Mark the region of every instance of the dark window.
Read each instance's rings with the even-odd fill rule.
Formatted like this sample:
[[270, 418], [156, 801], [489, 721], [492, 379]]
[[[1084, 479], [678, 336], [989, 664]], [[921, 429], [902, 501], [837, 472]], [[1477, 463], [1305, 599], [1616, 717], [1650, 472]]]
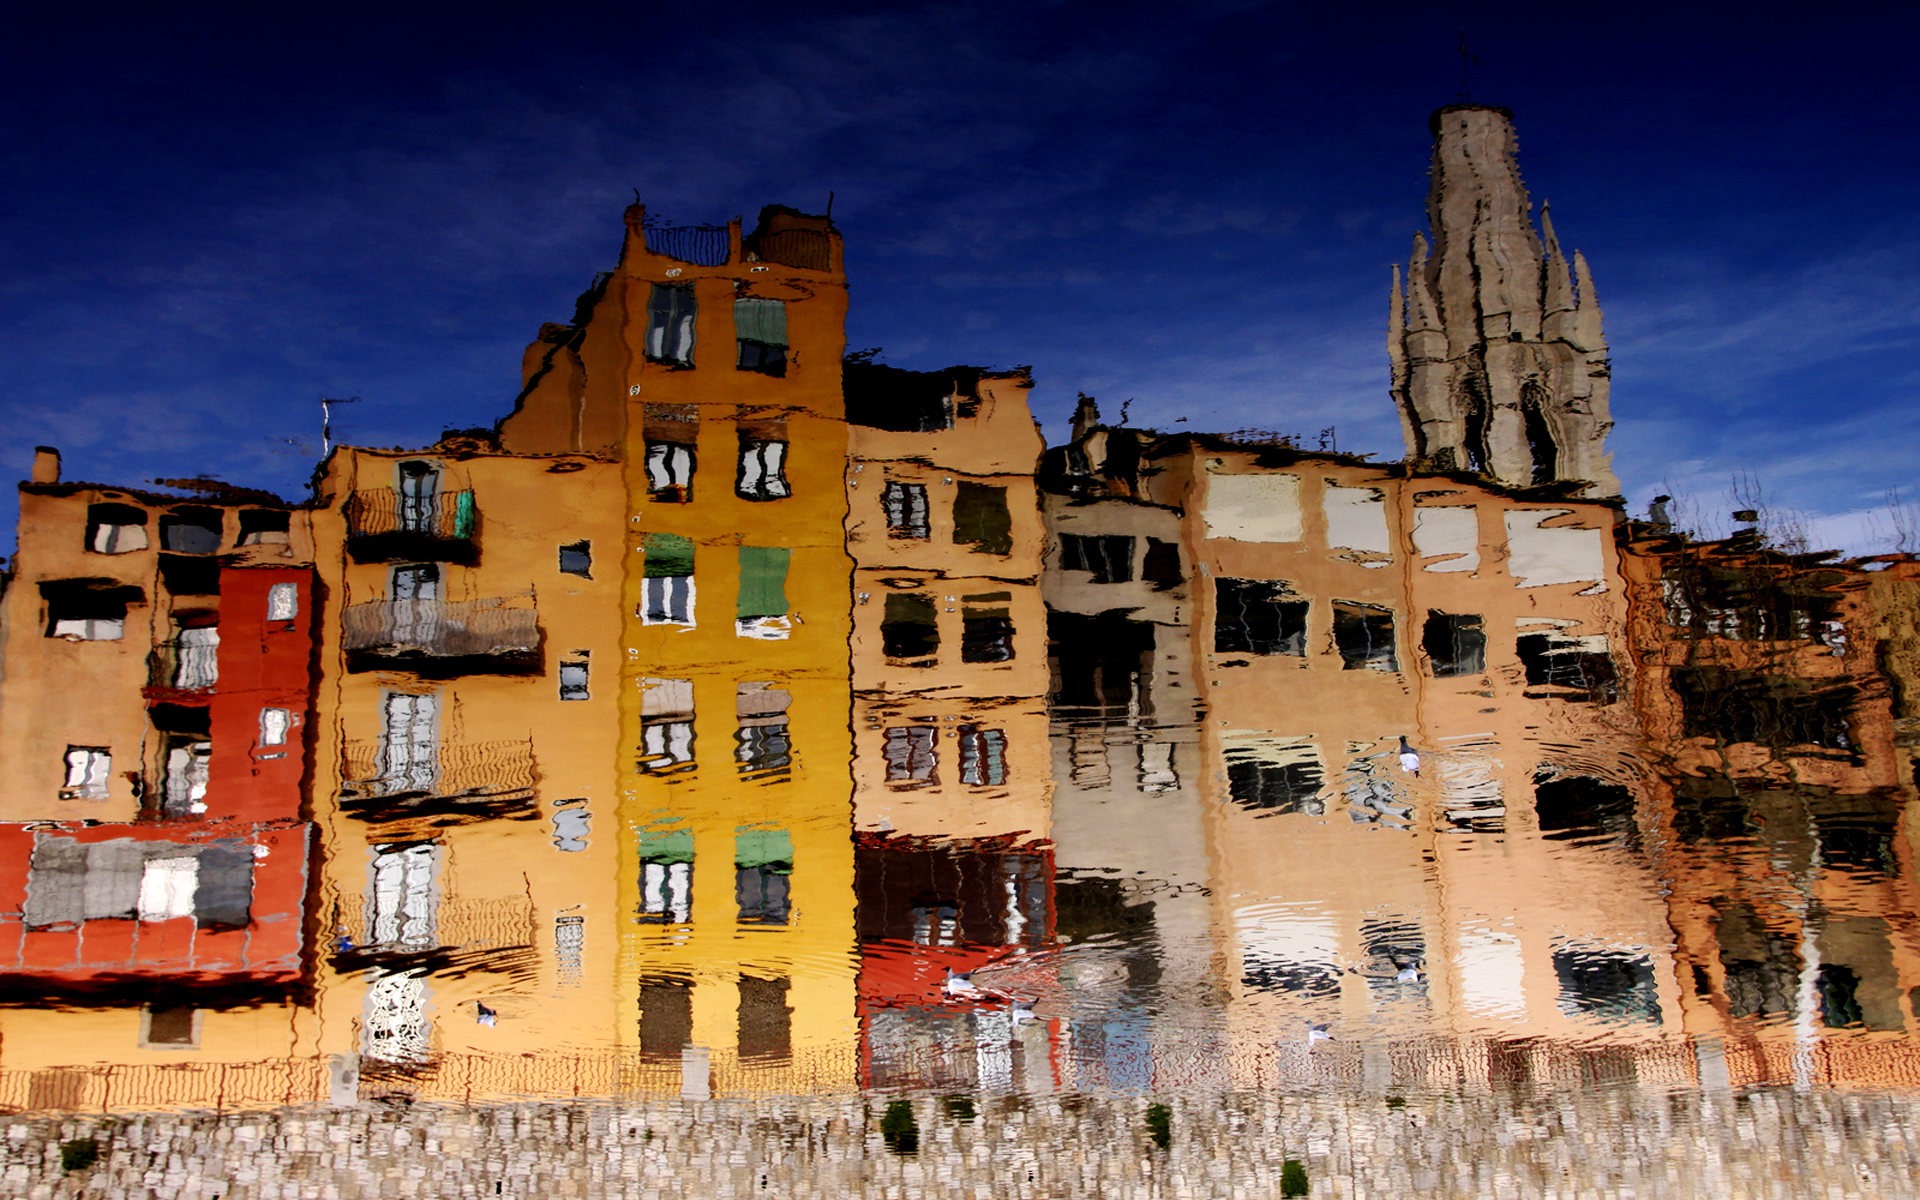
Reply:
[[1324, 779], [1320, 763], [1312, 756], [1290, 757], [1288, 761], [1278, 762], [1264, 759], [1256, 752], [1234, 750], [1228, 753], [1229, 794], [1236, 804], [1264, 815], [1284, 813], [1324, 814], [1326, 805], [1320, 794]]
[[166, 1007], [149, 1005], [144, 1011], [145, 1036], [144, 1043], [149, 1046], [191, 1047], [197, 1043], [196, 1024], [197, 1010], [191, 1007]]
[[924, 540], [930, 538], [929, 510], [927, 492], [924, 485], [890, 480], [884, 487], [882, 501], [887, 520], [889, 535], [893, 537]]
[[1583, 702], [1610, 703], [1617, 698], [1617, 674], [1608, 650], [1605, 634], [1580, 637], [1546, 633], [1532, 633], [1518, 636], [1516, 648], [1525, 670], [1529, 696], [1554, 697]]
[[1789, 1015], [1795, 1012], [1801, 962], [1790, 935], [1769, 928], [1751, 906], [1733, 902], [1718, 913], [1715, 935], [1725, 975], [1729, 1013], [1735, 1017], [1759, 1017]]
[[788, 342], [786, 304], [779, 300], [752, 298], [741, 298], [734, 302], [735, 327], [738, 344], [738, 369], [779, 377], [786, 375]]
[[1809, 681], [1709, 667], [1675, 668], [1670, 680], [1682, 703], [1684, 736], [1711, 738], [1724, 743], [1754, 743], [1780, 749], [1804, 744], [1841, 751], [1853, 749], [1849, 717], [1858, 692], [1847, 684], [1817, 686]]
[[1634, 817], [1634, 800], [1630, 788], [1583, 776], [1557, 777], [1546, 772], [1535, 776], [1535, 806], [1542, 835], [1551, 840], [1615, 839], [1637, 846], [1637, 827]]
[[1176, 584], [1184, 581], [1178, 544], [1149, 537], [1142, 563], [1141, 579], [1160, 585]]
[[1393, 613], [1384, 607], [1345, 601], [1334, 601], [1334, 640], [1345, 669], [1361, 669], [1391, 672], [1399, 670], [1394, 640]]
[[953, 542], [957, 545], [971, 545], [976, 553], [1005, 555], [1011, 552], [1011, 519], [1005, 487], [986, 485], [963, 481], [958, 484], [953, 504], [954, 522]]
[[86, 548], [93, 553], [116, 554], [146, 549], [149, 545], [147, 526], [149, 516], [145, 510], [128, 505], [111, 503], [97, 503], [89, 506]]
[[1653, 964], [1646, 955], [1611, 949], [1567, 946], [1553, 950], [1552, 959], [1560, 990], [1559, 1008], [1566, 1016], [1587, 1016], [1606, 1023], [1658, 1023], [1661, 1017]]
[[971, 725], [961, 725], [957, 731], [960, 782], [973, 786], [996, 786], [1006, 783], [1006, 736], [1004, 731]]
[[786, 925], [790, 915], [790, 885], [795, 862], [791, 835], [783, 829], [748, 829], [737, 831], [735, 863], [738, 918], [743, 924]]
[[1216, 609], [1214, 649], [1217, 653], [1305, 656], [1308, 601], [1295, 596], [1283, 581], [1215, 578]]
[[785, 977], [763, 978], [743, 974], [739, 979], [738, 1052], [742, 1059], [784, 1059], [791, 1057], [792, 1009], [787, 1002], [791, 982]]
[[1092, 572], [1091, 582], [1097, 584], [1127, 582], [1133, 579], [1133, 561], [1134, 538], [1123, 535], [1103, 535], [1093, 536], [1061, 534], [1061, 569]]
[[558, 568], [559, 572], [591, 579], [591, 542], [585, 540], [562, 545], [558, 549]]
[[639, 1030], [640, 1050], [643, 1060], [679, 1062], [683, 1049], [692, 1042], [692, 980], [683, 976], [642, 976], [639, 986]]
[[1481, 674], [1485, 669], [1485, 653], [1486, 641], [1483, 618], [1476, 614], [1453, 614], [1429, 609], [1423, 632], [1422, 646], [1428, 658], [1434, 677], [1450, 677]]
[[679, 367], [693, 367], [696, 308], [694, 290], [691, 284], [653, 284], [650, 291], [644, 356], [651, 361]]
[[964, 596], [962, 602], [962, 660], [966, 662], [987, 663], [1011, 661], [1015, 655], [1013, 640], [1014, 629], [1010, 614], [1011, 595], [1008, 591]]
[[893, 660], [910, 660], [905, 665], [930, 666], [940, 644], [933, 597], [915, 593], [890, 593], [886, 597], [881, 631], [884, 655]]
[[590, 699], [589, 684], [589, 663], [586, 659], [563, 661], [559, 666], [559, 698], [563, 701], [585, 701]]
[[261, 509], [243, 509], [238, 514], [239, 535], [238, 544], [242, 546], [264, 544], [286, 544], [290, 537], [290, 514], [283, 510]]
[[202, 554], [216, 554], [221, 547], [222, 527], [221, 513], [217, 510], [195, 507], [181, 507], [163, 514], [160, 521], [161, 548], [175, 553]]
[[39, 585], [47, 612], [46, 636], [74, 640], [118, 640], [123, 637], [129, 605], [143, 598], [140, 589], [84, 580], [50, 581]]
[[788, 778], [793, 759], [788, 713], [792, 700], [790, 692], [763, 682], [746, 682], [738, 685], [736, 691], [737, 727], [735, 757], [741, 776], [766, 782]]

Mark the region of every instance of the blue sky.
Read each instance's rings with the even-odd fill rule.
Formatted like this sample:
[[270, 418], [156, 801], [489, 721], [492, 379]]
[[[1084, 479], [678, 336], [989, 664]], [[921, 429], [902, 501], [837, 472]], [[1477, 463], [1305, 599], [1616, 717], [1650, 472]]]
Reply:
[[1429, 110], [1461, 98], [1465, 31], [1470, 99], [1514, 109], [1532, 198], [1551, 200], [1562, 240], [1591, 259], [1614, 356], [1614, 462], [1636, 508], [1665, 489], [1710, 531], [1724, 528], [1733, 476], [1757, 479], [1767, 505], [1825, 544], [1884, 549], [1890, 487], [1914, 501], [1920, 382], [1920, 85], [1906, 55], [1920, 21], [1908, 14], [1737, 23], [1668, 10], [1555, 13], [1345, 5], [995, 3], [777, 6], [748, 2], [713, 8], [583, 4], [507, 18], [343, 8], [268, 27], [239, 9], [111, 20], [88, 10], [30, 16], [0, 53], [0, 357], [0, 474], [24, 479], [35, 443], [59, 446], [70, 478], [129, 484], [202, 473], [299, 496], [318, 448], [321, 396], [360, 396], [338, 415], [338, 436], [365, 445], [424, 445], [444, 427], [489, 424], [511, 405], [522, 347], [615, 258], [622, 208], [638, 192], [654, 215], [689, 224], [752, 216], [767, 202], [832, 211], [845, 236], [853, 299], [848, 341], [903, 367], [1032, 364], [1036, 412], [1057, 437], [1082, 389], [1139, 425], [1336, 433], [1340, 449], [1400, 454], [1383, 341], [1389, 268], [1424, 224]]

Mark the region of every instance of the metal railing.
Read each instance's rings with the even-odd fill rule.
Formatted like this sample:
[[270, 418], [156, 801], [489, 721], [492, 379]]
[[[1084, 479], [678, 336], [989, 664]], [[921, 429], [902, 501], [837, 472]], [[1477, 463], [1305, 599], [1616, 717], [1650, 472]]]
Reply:
[[537, 653], [540, 645], [539, 617], [530, 597], [492, 598], [463, 601], [424, 599], [370, 601], [347, 606], [342, 613], [344, 650], [397, 655], [421, 655], [435, 658], [516, 657]]
[[425, 495], [405, 495], [390, 487], [354, 491], [343, 507], [350, 538], [394, 534], [411, 534], [447, 540], [466, 540], [473, 537], [478, 518], [471, 490], [437, 492]]
[[433, 763], [390, 764], [383, 752], [383, 744], [377, 740], [349, 741], [344, 747], [342, 767], [342, 794], [351, 797], [378, 797], [410, 792], [428, 792], [439, 796], [513, 794], [530, 791], [535, 785], [535, 766], [531, 743], [526, 740], [459, 742], [440, 746]]

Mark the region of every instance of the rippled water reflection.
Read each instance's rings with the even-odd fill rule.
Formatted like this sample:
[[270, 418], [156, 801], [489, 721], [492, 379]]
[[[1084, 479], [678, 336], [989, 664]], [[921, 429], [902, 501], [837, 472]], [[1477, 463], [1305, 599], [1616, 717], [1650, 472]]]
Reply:
[[1536, 420], [1530, 479], [1436, 452], [1387, 466], [1262, 435], [1161, 434], [1109, 425], [1084, 401], [1069, 445], [1043, 446], [1022, 372], [906, 372], [843, 356], [839, 236], [821, 219], [770, 209], [760, 228], [673, 238], [634, 212], [623, 262], [529, 350], [526, 392], [497, 430], [455, 433], [421, 452], [339, 447], [305, 506], [217, 487], [186, 496], [64, 480], [50, 451], [21, 490], [21, 547], [7, 592], [0, 704], [0, 1105], [38, 1111], [594, 1096], [841, 1092], [865, 1088], [1150, 1092], [1296, 1088], [1448, 1093], [1576, 1087], [1913, 1086], [1920, 971], [1912, 858], [1920, 566], [1910, 556], [1844, 563], [1775, 546], [1755, 527], [1711, 542], [1624, 515], [1602, 487], [1555, 475]]

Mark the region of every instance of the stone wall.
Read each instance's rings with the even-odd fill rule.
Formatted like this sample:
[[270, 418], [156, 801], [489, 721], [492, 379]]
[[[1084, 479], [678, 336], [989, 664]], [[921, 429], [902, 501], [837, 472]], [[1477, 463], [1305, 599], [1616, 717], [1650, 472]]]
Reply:
[[[138, 1117], [12, 1117], [0, 1122], [0, 1194], [19, 1198], [161, 1196], [183, 1200], [296, 1198], [688, 1196], [1037, 1198], [1070, 1196], [1220, 1198], [1298, 1195], [1302, 1172], [1310, 1197], [1892, 1197], [1920, 1194], [1920, 1097], [1851, 1093], [1647, 1094], [1619, 1091], [1533, 1099], [1234, 1096], [1211, 1098], [910, 1098], [918, 1144], [910, 1154], [896, 1148], [901, 1113], [887, 1121], [888, 1099], [851, 1097], [764, 1101], [659, 1101], [454, 1109], [423, 1106]], [[1156, 1147], [1148, 1116], [1152, 1103], [1166, 1104], [1168, 1148]]]

